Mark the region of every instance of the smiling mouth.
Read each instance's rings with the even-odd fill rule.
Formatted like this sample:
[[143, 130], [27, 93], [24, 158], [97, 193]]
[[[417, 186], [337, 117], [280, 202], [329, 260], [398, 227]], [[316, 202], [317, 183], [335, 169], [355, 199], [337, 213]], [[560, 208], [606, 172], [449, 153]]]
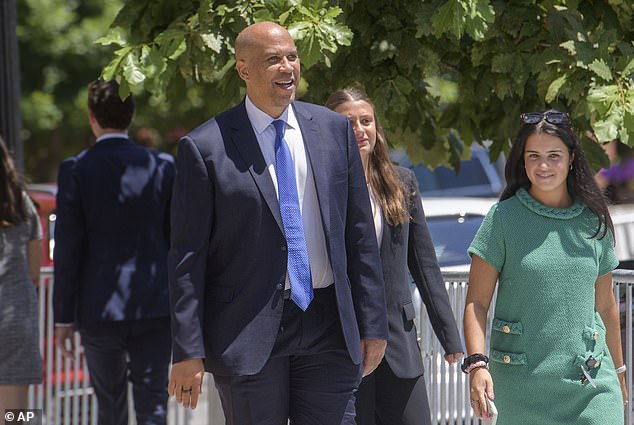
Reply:
[[294, 79], [292, 78], [286, 81], [275, 82], [275, 85], [281, 88], [286, 90], [292, 88], [294, 85]]

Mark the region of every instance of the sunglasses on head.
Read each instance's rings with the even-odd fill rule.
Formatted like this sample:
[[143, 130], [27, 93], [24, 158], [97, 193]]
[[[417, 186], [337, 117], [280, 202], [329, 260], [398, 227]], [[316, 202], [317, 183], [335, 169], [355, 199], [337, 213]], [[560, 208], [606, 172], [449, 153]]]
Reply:
[[570, 118], [568, 114], [563, 112], [555, 112], [552, 111], [548, 112], [535, 112], [523, 113], [519, 116], [524, 124], [536, 124], [544, 120], [553, 125], [570, 124]]

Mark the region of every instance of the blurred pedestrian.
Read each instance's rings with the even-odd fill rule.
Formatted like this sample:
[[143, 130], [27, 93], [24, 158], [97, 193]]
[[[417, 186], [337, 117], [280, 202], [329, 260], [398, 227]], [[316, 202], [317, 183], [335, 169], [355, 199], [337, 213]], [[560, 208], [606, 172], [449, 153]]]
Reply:
[[42, 232], [36, 209], [25, 191], [25, 187], [15, 167], [6, 145], [0, 136], [0, 327], [0, 412], [10, 409], [27, 408], [28, 385], [42, 383], [42, 361], [39, 349], [38, 322], [38, 308], [36, 287], [39, 283]]
[[356, 423], [360, 425], [412, 425], [432, 424], [423, 374], [423, 364], [414, 321], [415, 311], [410, 290], [410, 272], [426, 306], [431, 323], [446, 353], [445, 358], [452, 365], [463, 355], [461, 339], [437, 261], [433, 244], [426, 222], [417, 182], [412, 171], [402, 167], [395, 167], [389, 159], [387, 142], [373, 105], [366, 94], [356, 88], [347, 88], [335, 92], [327, 99], [326, 106], [348, 117], [352, 124], [365, 173], [386, 287], [389, 333], [385, 357], [373, 373], [363, 378], [356, 395]]
[[[606, 203], [600, 192], [568, 115], [554, 110], [521, 114], [522, 125], [507, 161], [505, 173], [507, 184], [498, 204], [491, 208], [469, 249], [472, 259], [464, 318], [465, 334], [468, 355], [463, 362], [463, 370], [470, 375], [471, 405], [478, 417], [487, 417], [486, 398], [495, 399], [499, 413], [498, 425], [538, 424], [542, 425], [579, 424], [623, 424], [623, 406], [627, 401], [617, 308], [612, 288], [612, 270], [619, 264], [614, 253], [614, 229]], [[485, 331], [488, 310], [498, 279], [499, 283], [493, 318], [489, 357], [485, 355]]]
[[89, 122], [97, 141], [94, 146], [64, 161], [59, 168], [55, 237], [53, 302], [56, 343], [66, 357], [74, 358], [73, 331], [78, 328], [98, 404], [98, 421], [100, 425], [128, 424], [128, 380], [132, 383], [137, 424], [165, 424], [166, 416], [168, 372], [171, 350], [167, 273], [167, 254], [169, 242], [169, 207], [175, 168], [172, 156], [137, 145], [127, 135], [135, 110], [134, 102], [131, 96], [122, 101], [119, 95], [119, 85], [114, 81], [98, 80], [90, 84], [88, 90]]

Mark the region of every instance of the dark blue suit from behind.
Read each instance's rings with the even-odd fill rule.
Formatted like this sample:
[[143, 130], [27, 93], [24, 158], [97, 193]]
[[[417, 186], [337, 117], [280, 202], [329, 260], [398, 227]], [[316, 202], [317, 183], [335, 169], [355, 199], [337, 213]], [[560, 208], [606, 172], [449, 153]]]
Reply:
[[[53, 305], [55, 322], [75, 325], [79, 328], [100, 407], [100, 423], [102, 423], [101, 408], [108, 408], [99, 393], [106, 392], [113, 404], [110, 408], [117, 410], [122, 397], [127, 397], [127, 366], [134, 385], [135, 404], [138, 423], [153, 423], [154, 411], [165, 412], [167, 373], [171, 348], [169, 338], [164, 335], [169, 326], [169, 307], [166, 264], [169, 241], [169, 207], [175, 172], [172, 156], [141, 147], [127, 138], [106, 138], [90, 148], [64, 161], [59, 168], [58, 183]], [[109, 376], [112, 386], [100, 388], [99, 375]], [[127, 424], [127, 399], [123, 410], [116, 413]], [[153, 375], [149, 378], [138, 371], [143, 368], [153, 370]]]

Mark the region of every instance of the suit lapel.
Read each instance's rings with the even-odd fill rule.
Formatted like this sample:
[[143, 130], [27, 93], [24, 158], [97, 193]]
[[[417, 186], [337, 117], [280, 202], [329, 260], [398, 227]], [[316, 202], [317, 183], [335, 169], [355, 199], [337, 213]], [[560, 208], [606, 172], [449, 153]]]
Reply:
[[299, 124], [306, 151], [307, 159], [309, 161], [313, 176], [326, 240], [330, 242], [330, 203], [331, 195], [329, 191], [330, 186], [328, 173], [329, 169], [325, 164], [329, 164], [331, 160], [328, 156], [327, 143], [322, 143], [319, 125], [314, 121], [312, 115], [298, 104], [294, 103], [292, 104], [296, 118]]
[[236, 110], [236, 112], [231, 121], [232, 132], [231, 135], [233, 144], [239, 152], [245, 162], [249, 167], [249, 171], [281, 231], [284, 233], [282, 221], [279, 209], [279, 204], [271, 176], [266, 166], [266, 164], [252, 127], [247, 115], [245, 106], [243, 101]]

